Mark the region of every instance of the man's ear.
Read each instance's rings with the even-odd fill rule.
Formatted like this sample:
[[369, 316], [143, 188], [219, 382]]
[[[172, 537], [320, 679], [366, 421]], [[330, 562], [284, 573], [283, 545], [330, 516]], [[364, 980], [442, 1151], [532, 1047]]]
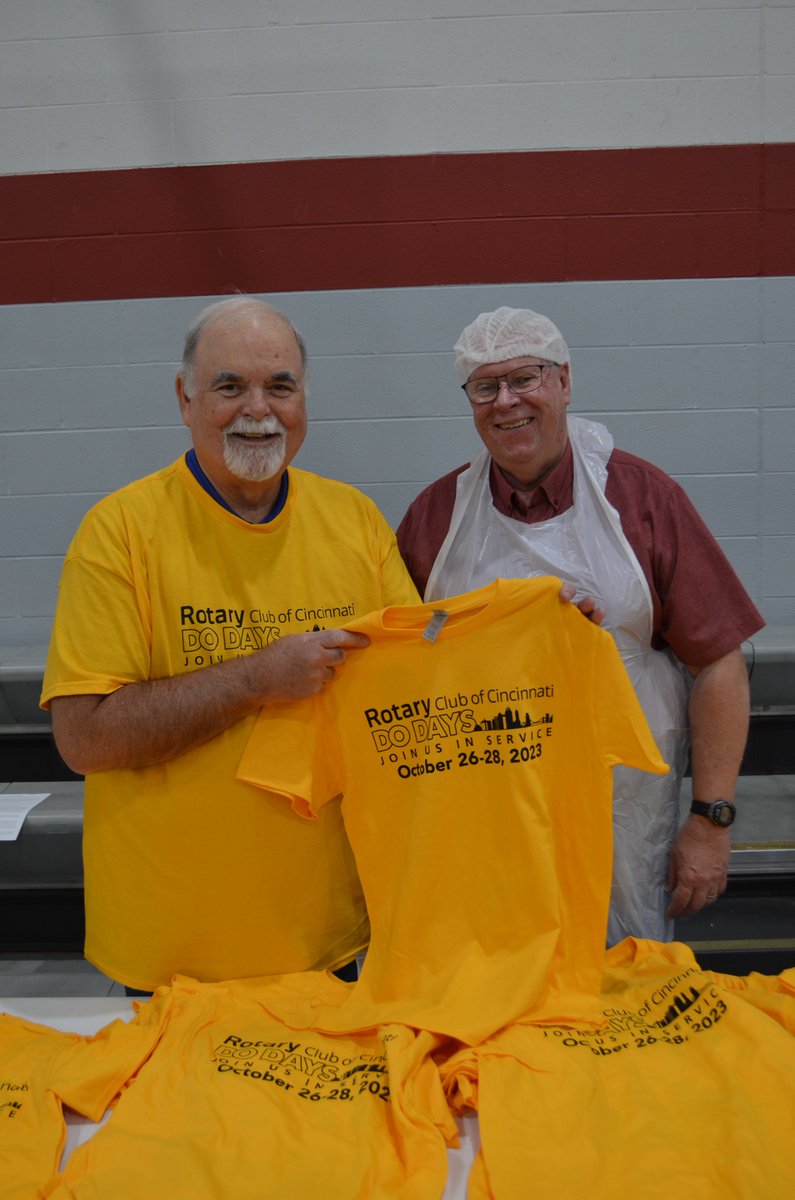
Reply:
[[175, 389], [183, 422], [188, 427], [190, 427], [190, 399], [185, 390], [183, 378], [180, 372], [175, 379]]
[[565, 402], [567, 406], [570, 403], [571, 395], [571, 384], [570, 367], [569, 363], [561, 364], [560, 371], [560, 377], [561, 385], [565, 394]]

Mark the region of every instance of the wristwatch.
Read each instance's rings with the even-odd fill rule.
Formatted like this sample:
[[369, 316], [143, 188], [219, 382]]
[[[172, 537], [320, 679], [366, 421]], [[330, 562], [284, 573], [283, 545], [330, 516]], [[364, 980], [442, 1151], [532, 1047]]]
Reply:
[[691, 805], [690, 812], [706, 818], [717, 826], [725, 828], [732, 825], [736, 816], [736, 806], [730, 801], [720, 799], [710, 803], [694, 800]]

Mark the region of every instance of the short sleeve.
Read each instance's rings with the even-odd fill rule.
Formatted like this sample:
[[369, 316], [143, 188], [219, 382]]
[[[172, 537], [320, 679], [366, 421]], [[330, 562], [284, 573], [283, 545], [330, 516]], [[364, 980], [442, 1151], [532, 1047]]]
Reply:
[[63, 568], [41, 699], [44, 708], [53, 697], [86, 694], [109, 694], [125, 684], [149, 678], [151, 662], [151, 621], [140, 599], [146, 592], [145, 581], [138, 579], [122, 527], [112, 515], [114, 510], [108, 505], [88, 513], [69, 550]]
[[337, 742], [336, 723], [326, 693], [291, 703], [267, 706], [261, 710], [238, 768], [237, 779], [283, 796], [291, 802], [296, 812], [307, 818], [315, 817], [322, 807], [344, 791], [344, 776]]
[[65, 1104], [96, 1123], [152, 1052], [160, 1035], [158, 1022], [140, 1025], [118, 1019], [93, 1036], [77, 1035], [6, 1014], [0, 1016], [0, 1193], [9, 1200], [21, 1200], [40, 1195], [56, 1173], [67, 1134], [62, 1108]]
[[667, 774], [669, 767], [663, 760], [655, 742], [636, 694], [613, 639], [605, 630], [595, 628], [592, 688], [593, 692], [592, 705], [604, 757], [609, 766], [624, 765], [659, 775]]
[[64, 1041], [52, 1061], [51, 1072], [53, 1089], [66, 1105], [95, 1121], [99, 1120], [110, 1104], [152, 1053], [159, 1039], [160, 1025], [124, 1021], [117, 1019], [90, 1038]]
[[738, 647], [765, 624], [719, 544], [681, 486], [654, 465], [618, 449], [610, 459], [606, 496], [620, 514], [622, 527], [637, 556], [649, 584], [652, 597], [655, 649], [670, 647], [680, 661], [694, 667], [706, 666]]

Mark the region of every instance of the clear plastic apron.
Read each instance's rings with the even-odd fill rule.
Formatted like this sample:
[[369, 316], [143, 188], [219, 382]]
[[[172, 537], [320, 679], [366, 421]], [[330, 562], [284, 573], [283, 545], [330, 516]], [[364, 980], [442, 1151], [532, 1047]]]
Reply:
[[493, 505], [489, 481], [490, 456], [485, 449], [458, 478], [456, 498], [448, 533], [433, 566], [423, 599], [432, 601], [477, 588], [498, 577], [509, 578], [555, 575], [577, 587], [575, 601], [592, 594], [606, 610], [604, 625], [612, 634], [661, 753], [672, 769], [662, 778], [622, 766], [614, 769], [614, 862], [607, 944], [632, 936], [664, 941], [673, 937], [673, 923], [665, 917], [666, 896], [664, 887], [669, 849], [678, 825], [678, 797], [687, 755], [687, 677], [671, 653], [652, 650], [652, 603], [645, 575], [622, 529], [618, 514], [605, 498], [607, 463], [614, 444], [607, 428], [597, 423], [570, 416], [567, 421], [574, 459], [573, 506], [562, 515], [530, 525], [503, 516]]

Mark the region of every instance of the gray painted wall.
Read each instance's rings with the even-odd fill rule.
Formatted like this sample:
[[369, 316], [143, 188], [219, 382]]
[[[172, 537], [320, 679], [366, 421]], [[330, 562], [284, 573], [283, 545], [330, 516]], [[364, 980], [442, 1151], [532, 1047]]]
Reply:
[[[479, 445], [452, 367], [451, 348], [462, 328], [479, 312], [505, 303], [544, 311], [559, 324], [572, 350], [574, 385], [572, 409], [608, 423], [617, 444], [656, 463], [680, 481], [695, 502], [770, 624], [795, 624], [795, 278], [573, 283], [286, 294], [265, 297], [289, 314], [306, 336], [311, 356], [310, 432], [295, 465], [349, 481], [371, 495], [393, 525], [425, 483], [470, 458]], [[167, 463], [189, 445], [172, 389], [185, 326], [209, 297], [0, 307], [0, 341], [4, 348], [0, 384], [0, 647], [44, 643], [48, 638], [62, 556], [83, 513], [104, 493]]]

